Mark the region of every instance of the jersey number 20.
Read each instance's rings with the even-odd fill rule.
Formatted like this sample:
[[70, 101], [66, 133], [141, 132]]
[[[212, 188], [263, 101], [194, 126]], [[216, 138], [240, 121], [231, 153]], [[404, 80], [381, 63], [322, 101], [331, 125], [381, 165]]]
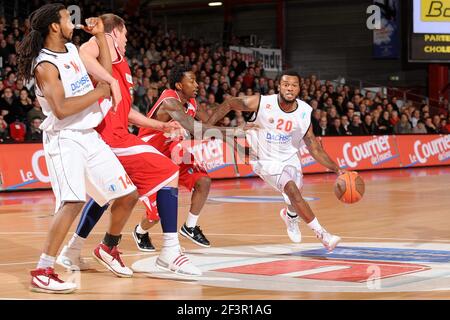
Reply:
[[277, 125], [276, 129], [279, 130], [283, 130], [287, 132], [288, 132], [292, 130], [292, 121], [288, 120], [289, 121], [285, 121], [285, 120], [281, 118], [277, 120]]

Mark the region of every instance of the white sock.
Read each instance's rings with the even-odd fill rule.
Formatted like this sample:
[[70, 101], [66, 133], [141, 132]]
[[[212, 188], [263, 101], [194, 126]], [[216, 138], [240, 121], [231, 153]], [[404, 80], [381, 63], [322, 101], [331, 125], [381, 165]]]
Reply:
[[296, 212], [294, 211], [290, 211], [288, 207], [287, 210], [286, 208], [288, 217], [293, 218], [297, 217], [298, 216]]
[[180, 246], [178, 237], [178, 233], [174, 232], [176, 233], [163, 233], [163, 242], [162, 247], [164, 248], [168, 248], [173, 249]]
[[197, 215], [195, 215], [189, 212], [186, 222], [186, 225], [189, 229], [190, 228], [196, 227], [199, 216]]
[[45, 269], [50, 267], [51, 269], [52, 267], [53, 269], [56, 258], [53, 256], [49, 256], [44, 253], [42, 253], [40, 257], [40, 259], [37, 266], [38, 269], [42, 268]]
[[136, 233], [141, 234], [141, 235], [146, 233], [149, 232], [145, 230], [141, 227], [141, 223], [140, 225], [139, 223], [136, 229]]
[[82, 248], [86, 239], [81, 237], [75, 233], [68, 243], [68, 247], [71, 249], [73, 249], [81, 251]]
[[316, 219], [315, 217], [314, 220], [309, 223], [308, 222], [308, 227], [312, 229], [315, 232], [320, 234], [324, 232], [325, 231], [318, 221], [317, 217]]

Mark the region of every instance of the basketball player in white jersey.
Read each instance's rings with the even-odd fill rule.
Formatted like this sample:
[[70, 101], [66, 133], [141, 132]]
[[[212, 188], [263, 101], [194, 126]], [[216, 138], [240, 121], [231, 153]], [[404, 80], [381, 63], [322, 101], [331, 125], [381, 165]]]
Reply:
[[220, 105], [209, 119], [208, 124], [212, 125], [223, 118], [230, 110], [237, 110], [249, 112], [255, 112], [254, 117], [248, 122], [254, 122], [258, 129], [247, 131], [247, 140], [250, 146], [250, 163], [257, 174], [272, 187], [282, 193], [288, 207], [280, 210], [280, 215], [286, 225], [288, 234], [291, 240], [296, 243], [301, 242], [301, 235], [298, 223], [298, 214], [315, 233], [317, 237], [329, 251], [333, 250], [341, 239], [325, 230], [319, 223], [307, 202], [302, 198], [302, 185], [303, 187], [301, 164], [298, 153], [301, 142], [303, 140], [312, 156], [321, 164], [335, 173], [340, 174], [344, 172], [338, 166], [326, 153], [314, 136], [311, 124], [311, 114], [312, 108], [306, 103], [297, 98], [300, 91], [299, 76], [294, 72], [284, 72], [280, 79], [279, 94], [269, 95], [258, 95], [230, 98]]
[[[121, 237], [121, 232], [138, 198], [136, 188], [126, 174], [122, 166], [111, 150], [103, 141], [94, 129], [102, 120], [111, 107], [110, 88], [106, 83], [99, 83], [95, 89], [74, 45], [70, 42], [74, 28], [68, 10], [61, 4], [46, 4], [31, 14], [30, 18], [32, 31], [24, 38], [19, 48], [19, 72], [22, 79], [29, 80], [34, 77], [36, 81], [36, 94], [42, 108], [47, 117], [40, 127], [44, 132], [43, 142], [46, 161], [56, 202], [55, 216], [51, 224], [43, 252], [36, 269], [31, 272], [31, 290], [46, 293], [68, 293], [76, 290], [76, 284], [62, 281], [54, 271], [55, 257], [71, 225], [85, 203], [87, 194], [102, 206], [114, 199], [108, 230], [102, 242], [96, 249], [102, 257], [120, 269], [123, 277], [132, 277], [132, 271], [123, 264], [117, 246]], [[99, 60], [103, 66], [111, 66], [111, 59], [104, 33], [102, 21], [98, 18], [91, 18], [89, 26], [82, 28], [96, 37], [100, 48]]]

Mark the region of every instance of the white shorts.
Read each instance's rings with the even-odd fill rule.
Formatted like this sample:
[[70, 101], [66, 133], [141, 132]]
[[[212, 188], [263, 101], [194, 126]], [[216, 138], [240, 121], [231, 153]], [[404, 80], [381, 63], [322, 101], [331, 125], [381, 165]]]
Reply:
[[286, 204], [290, 205], [291, 203], [288, 196], [284, 192], [284, 186], [286, 185], [286, 181], [281, 181], [282, 174], [286, 166], [291, 166], [296, 168], [297, 170], [295, 178], [291, 180], [294, 181], [300, 191], [302, 191], [303, 183], [303, 176], [302, 172], [301, 163], [297, 156], [292, 158], [287, 161], [252, 161], [250, 162], [255, 173], [257, 174], [267, 183], [282, 194]]
[[65, 130], [50, 132], [44, 132], [43, 141], [46, 161], [53, 191], [56, 198], [56, 213], [64, 202], [86, 202], [86, 193], [102, 206], [112, 200], [131, 193], [137, 189], [129, 178], [120, 162], [108, 146], [94, 129], [76, 131], [72, 130]]

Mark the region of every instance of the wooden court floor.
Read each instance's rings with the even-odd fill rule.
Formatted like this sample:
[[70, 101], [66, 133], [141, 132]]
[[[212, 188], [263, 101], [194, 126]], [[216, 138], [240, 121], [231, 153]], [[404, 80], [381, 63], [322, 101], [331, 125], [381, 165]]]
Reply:
[[[348, 249], [338, 251], [341, 256], [326, 256], [320, 252], [322, 247], [305, 224], [301, 223], [303, 239], [301, 244], [291, 244], [279, 215], [282, 206], [277, 193], [257, 178], [214, 181], [210, 195], [199, 222], [212, 244], [211, 248], [203, 249], [183, 238], [180, 240], [187, 253], [204, 272], [204, 279], [179, 279], [163, 273], [137, 273], [130, 279], [117, 278], [90, 258], [91, 251], [103, 236], [109, 214], [105, 214], [87, 242], [82, 254], [87, 257], [94, 269], [78, 274], [69, 274], [57, 266], [57, 271], [65, 280], [69, 277], [78, 281], [81, 287], [74, 295], [49, 295], [28, 292], [29, 276], [28, 271], [34, 268], [44, 241], [53, 208], [53, 197], [50, 191], [0, 193], [0, 299], [224, 299], [450, 299], [450, 256], [450, 167], [376, 171], [360, 173], [366, 182], [366, 194], [359, 203], [351, 205], [341, 204], [333, 194], [334, 174], [307, 175], [304, 179], [304, 194], [323, 226], [343, 239], [341, 246]], [[144, 211], [139, 203], [126, 226], [120, 247], [126, 264], [130, 266], [139, 261], [141, 266], [148, 264], [150, 269], [157, 253], [138, 252], [130, 233]], [[364, 286], [364, 273], [374, 264], [381, 269], [376, 287]], [[189, 208], [190, 196], [184, 189], [180, 194], [179, 226], [184, 221]], [[161, 228], [157, 225], [153, 230], [152, 240], [158, 249], [161, 245]], [[309, 253], [298, 254], [308, 248]]]

